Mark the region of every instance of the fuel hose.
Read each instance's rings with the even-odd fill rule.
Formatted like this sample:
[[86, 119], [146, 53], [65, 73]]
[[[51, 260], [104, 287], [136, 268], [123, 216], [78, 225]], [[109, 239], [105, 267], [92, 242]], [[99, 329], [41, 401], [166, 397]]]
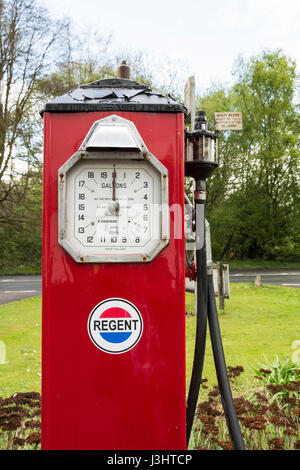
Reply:
[[245, 450], [245, 447], [238, 420], [234, 404], [228, 377], [220, 330], [213, 283], [213, 275], [207, 275], [208, 293], [208, 314], [207, 314], [210, 332], [213, 353], [217, 377], [224, 411], [228, 429], [231, 437], [231, 440], [235, 450]]

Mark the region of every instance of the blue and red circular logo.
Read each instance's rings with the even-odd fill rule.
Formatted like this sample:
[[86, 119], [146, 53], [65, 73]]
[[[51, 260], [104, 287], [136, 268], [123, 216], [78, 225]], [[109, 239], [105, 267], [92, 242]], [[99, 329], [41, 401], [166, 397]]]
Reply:
[[124, 353], [133, 348], [137, 343], [141, 337], [143, 329], [143, 324], [142, 317], [138, 309], [130, 302], [126, 300], [118, 298], [111, 298], [99, 303], [92, 311], [89, 317], [88, 324], [88, 330], [90, 338], [97, 347], [103, 351], [114, 354]]

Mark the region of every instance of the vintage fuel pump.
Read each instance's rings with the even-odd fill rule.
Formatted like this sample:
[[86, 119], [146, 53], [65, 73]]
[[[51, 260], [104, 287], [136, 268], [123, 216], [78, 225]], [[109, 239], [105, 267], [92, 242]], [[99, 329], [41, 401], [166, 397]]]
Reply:
[[45, 137], [44, 164], [43, 336], [42, 383], [42, 448], [48, 449], [184, 449], [186, 408], [185, 385], [185, 250], [183, 233], [177, 233], [184, 225], [184, 106], [169, 97], [165, 97], [146, 86], [124, 78], [100, 80], [83, 86], [45, 105], [43, 112]]
[[[186, 424], [185, 343], [185, 293], [184, 172], [193, 177], [201, 174], [196, 159], [202, 157], [196, 135], [186, 135], [186, 139], [198, 148], [198, 157], [187, 157], [188, 162], [184, 163], [184, 125], [185, 107], [169, 96], [164, 96], [129, 79], [128, 67], [123, 62], [118, 78], [101, 80], [85, 85], [46, 104], [43, 110], [44, 124], [43, 279], [42, 416], [42, 449], [186, 449]], [[196, 234], [198, 301], [203, 303], [200, 311], [206, 311], [212, 300], [207, 292], [204, 229], [203, 178], [196, 182], [196, 223], [201, 218], [202, 227]], [[199, 381], [199, 372], [194, 371], [191, 386], [193, 399], [188, 401], [188, 423], [192, 422]]]

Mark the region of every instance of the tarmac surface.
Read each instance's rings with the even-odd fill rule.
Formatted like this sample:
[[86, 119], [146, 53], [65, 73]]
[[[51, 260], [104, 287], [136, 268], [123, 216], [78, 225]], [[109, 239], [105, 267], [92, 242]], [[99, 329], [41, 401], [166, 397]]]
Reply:
[[[0, 304], [16, 301], [29, 297], [40, 296], [42, 295], [42, 277], [39, 275], [19, 275], [17, 276], [0, 276]], [[235, 283], [245, 283], [254, 282], [257, 275], [261, 276], [262, 283], [265, 284], [277, 285], [300, 288], [300, 270], [294, 269], [259, 269], [255, 270], [229, 270], [230, 282]], [[190, 287], [192, 287], [194, 283], [189, 283]]]
[[42, 277], [39, 275], [20, 275], [16, 276], [0, 276], [0, 304], [16, 301], [26, 298], [31, 297], [38, 296], [42, 295]]

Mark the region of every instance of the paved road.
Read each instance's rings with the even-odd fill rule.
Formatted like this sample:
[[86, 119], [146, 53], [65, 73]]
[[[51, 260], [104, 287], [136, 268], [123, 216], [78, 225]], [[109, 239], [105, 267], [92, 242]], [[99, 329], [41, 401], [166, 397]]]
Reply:
[[[230, 283], [254, 283], [256, 276], [259, 275], [261, 276], [262, 284], [266, 284], [286, 286], [296, 288], [300, 288], [300, 270], [288, 269], [285, 270], [281, 269], [268, 269], [246, 270], [231, 270], [229, 265]], [[190, 291], [194, 290], [194, 283], [186, 279], [186, 288]], [[215, 288], [217, 292], [217, 284], [215, 284]]]
[[286, 286], [300, 288], [300, 270], [295, 269], [289, 269], [285, 270], [281, 268], [282, 269], [268, 269], [246, 270], [230, 270], [230, 282], [234, 282], [238, 283], [245, 282], [254, 282], [257, 275], [261, 276], [263, 284], [268, 284]]
[[14, 301], [20, 300], [24, 298], [36, 296], [40, 296], [42, 292], [42, 283], [41, 276], [37, 275], [25, 276], [0, 276], [0, 304], [2, 304]]
[[[37, 275], [31, 276], [0, 276], [0, 304], [11, 302], [34, 296], [40, 296], [42, 293], [42, 285], [41, 276]], [[296, 288], [300, 288], [300, 270], [287, 269], [289, 270], [277, 269], [268, 270], [264, 269], [260, 269], [256, 270], [230, 270], [230, 282], [240, 283], [243, 282], [254, 282], [256, 275], [260, 275], [262, 279], [262, 283], [269, 284], [287, 286]]]

